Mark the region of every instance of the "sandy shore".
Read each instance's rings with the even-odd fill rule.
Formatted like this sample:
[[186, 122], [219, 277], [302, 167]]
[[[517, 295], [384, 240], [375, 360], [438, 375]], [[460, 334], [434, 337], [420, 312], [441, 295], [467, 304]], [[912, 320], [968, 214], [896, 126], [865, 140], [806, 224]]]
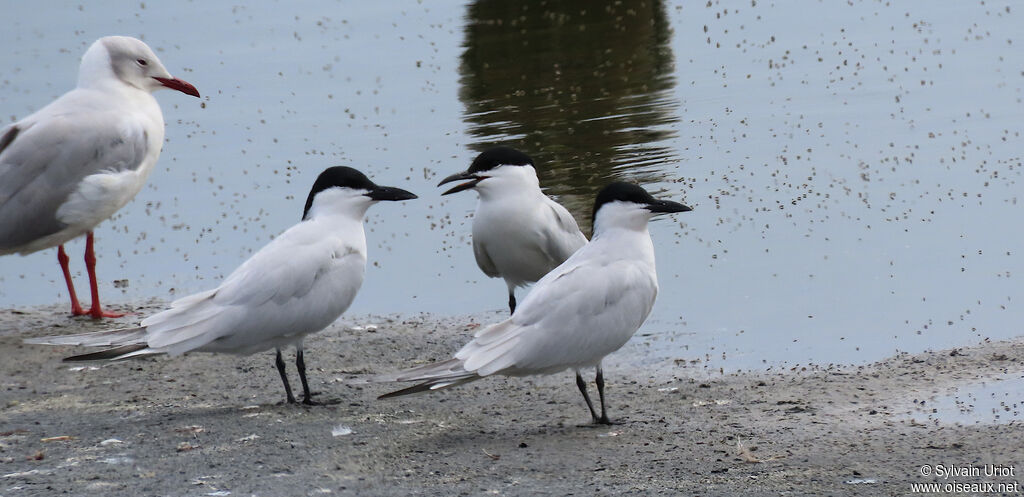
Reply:
[[[348, 317], [306, 342], [312, 388], [332, 405], [312, 407], [282, 405], [283, 393], [270, 352], [244, 357], [192, 354], [180, 359], [154, 358], [111, 364], [66, 364], [59, 359], [79, 349], [21, 344], [26, 337], [87, 331], [131, 323], [162, 308], [156, 302], [135, 309], [136, 317], [99, 323], [66, 317], [58, 307], [0, 313], [0, 496], [43, 495], [542, 495], [781, 495], [906, 495], [914, 482], [1007, 483], [1024, 481], [1024, 433], [1018, 421], [965, 427], [929, 419], [929, 401], [961, 384], [1010, 375], [1020, 379], [1024, 366], [1024, 340], [894, 357], [871, 365], [723, 375], [710, 378], [689, 363], [690, 358], [638, 366], [629, 346], [606, 363], [611, 416], [623, 423], [609, 427], [577, 426], [590, 420], [569, 373], [531, 379], [488, 379], [449, 391], [385, 401], [374, 400], [392, 385], [360, 384], [358, 380], [422, 361], [446, 358], [473, 333], [474, 322], [493, 317], [377, 316]], [[922, 465], [1014, 465], [1013, 477], [922, 477]]]

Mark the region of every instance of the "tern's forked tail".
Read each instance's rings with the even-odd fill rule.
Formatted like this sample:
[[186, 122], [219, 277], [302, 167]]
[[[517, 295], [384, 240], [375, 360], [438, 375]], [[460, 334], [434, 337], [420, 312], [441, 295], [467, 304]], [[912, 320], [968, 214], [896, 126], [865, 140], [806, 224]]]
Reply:
[[142, 327], [136, 327], [70, 335], [60, 335], [26, 339], [23, 343], [32, 344], [55, 345], [71, 345], [97, 347], [111, 347], [104, 350], [92, 353], [77, 355], [65, 358], [64, 361], [116, 360], [147, 354], [140, 352], [148, 348], [146, 341], [146, 329]]
[[383, 375], [373, 380], [381, 382], [410, 382], [415, 381], [420, 383], [406, 388], [381, 395], [377, 399], [383, 399], [442, 389], [460, 385], [474, 381], [481, 378], [476, 372], [466, 371], [461, 360], [457, 359], [452, 359], [445, 361], [425, 365], [388, 375]]
[[91, 353], [72, 356], [64, 358], [64, 362], [96, 361], [101, 360], [111, 360], [124, 359], [136, 356], [140, 354], [131, 354], [146, 349], [148, 346], [142, 342], [141, 344], [132, 344], [114, 347]]

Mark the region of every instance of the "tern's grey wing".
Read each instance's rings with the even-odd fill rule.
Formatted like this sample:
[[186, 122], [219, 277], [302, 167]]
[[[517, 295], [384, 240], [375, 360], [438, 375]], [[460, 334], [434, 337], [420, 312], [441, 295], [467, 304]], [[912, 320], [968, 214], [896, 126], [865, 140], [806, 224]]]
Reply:
[[347, 309], [361, 286], [365, 264], [365, 255], [357, 249], [349, 249], [333, 237], [310, 238], [309, 233], [319, 228], [303, 222], [281, 234], [231, 273], [218, 288], [176, 301], [171, 309], [147, 318], [142, 323], [148, 330], [148, 345], [155, 350], [175, 355], [213, 344], [202, 350], [249, 353], [270, 347], [262, 345], [287, 336], [298, 338], [326, 327]]
[[543, 249], [555, 267], [559, 265], [580, 248], [587, 243], [587, 238], [581, 232], [575, 219], [564, 207], [550, 198], [546, 198], [546, 203], [552, 217], [552, 222], [542, 224], [545, 228], [544, 236], [545, 242]]
[[493, 278], [502, 276], [488, 253], [487, 248], [484, 242], [474, 236], [473, 243], [473, 247], [475, 258], [479, 268], [489, 277]]
[[148, 136], [143, 126], [109, 112], [51, 115], [37, 122], [30, 118], [11, 125], [0, 131], [0, 253], [8, 252], [39, 238], [60, 231], [64, 226], [55, 216], [57, 210], [85, 177], [103, 171], [122, 171], [138, 168], [146, 155]]
[[605, 355], [621, 347], [645, 320], [653, 305], [657, 292], [656, 275], [648, 268], [629, 260], [602, 262], [575, 257], [539, 281], [508, 320], [478, 331], [475, 338], [454, 355], [463, 362], [465, 369], [484, 376], [500, 372], [512, 374], [554, 372], [565, 368], [594, 365]]

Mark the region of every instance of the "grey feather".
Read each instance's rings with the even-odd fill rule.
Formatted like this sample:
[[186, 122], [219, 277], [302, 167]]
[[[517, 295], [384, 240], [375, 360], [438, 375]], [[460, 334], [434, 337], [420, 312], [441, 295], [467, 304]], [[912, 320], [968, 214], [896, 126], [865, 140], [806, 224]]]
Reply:
[[117, 122], [116, 116], [101, 114], [90, 116], [72, 115], [57, 115], [34, 123], [28, 120], [14, 125], [0, 138], [0, 192], [0, 254], [16, 251], [20, 247], [40, 238], [60, 231], [66, 226], [56, 218], [56, 212], [85, 177], [102, 172], [116, 172], [138, 168], [146, 155], [148, 137], [143, 129], [131, 130], [116, 126], [98, 126], [97, 122]]
[[488, 253], [484, 242], [475, 238], [473, 239], [473, 248], [476, 261], [478, 266], [485, 275], [492, 278], [501, 277], [501, 275], [492, 259]]
[[381, 395], [379, 399], [389, 398], [427, 391], [452, 387], [477, 380], [481, 378], [476, 372], [465, 370], [462, 360], [451, 359], [446, 361], [428, 364], [387, 375], [382, 375], [373, 379], [374, 382], [398, 382], [417, 381], [421, 383], [407, 388]]
[[130, 344], [103, 350], [97, 352], [72, 356], [63, 359], [64, 362], [98, 361], [101, 360], [116, 360], [122, 358], [122, 356], [147, 348], [146, 344]]
[[471, 382], [479, 379], [482, 377], [475, 375], [457, 380], [443, 379], [438, 379], [426, 381], [403, 389], [391, 392], [378, 396], [378, 399], [387, 399], [407, 395], [449, 388]]
[[[112, 347], [96, 352], [72, 356], [62, 359], [66, 362], [105, 360], [115, 360], [126, 354], [140, 351], [148, 348], [146, 341], [146, 328], [142, 327], [127, 328], [70, 335], [59, 335], [25, 339], [23, 343], [32, 344]], [[133, 354], [132, 357], [145, 354]]]
[[25, 339], [23, 343], [30, 344], [57, 345], [96, 346], [116, 346], [145, 343], [146, 339], [146, 329], [142, 327], [135, 327], [68, 335], [59, 335]]
[[20, 130], [16, 125], [10, 125], [0, 138], [0, 154], [2, 154], [4, 150], [15, 138], [18, 134]]

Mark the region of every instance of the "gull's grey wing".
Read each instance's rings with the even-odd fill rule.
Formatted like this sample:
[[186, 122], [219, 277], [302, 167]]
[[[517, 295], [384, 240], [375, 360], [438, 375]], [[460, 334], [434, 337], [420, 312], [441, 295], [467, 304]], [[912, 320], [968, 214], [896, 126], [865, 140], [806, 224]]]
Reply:
[[146, 156], [148, 137], [141, 123], [134, 123], [110, 112], [94, 112], [50, 115], [38, 121], [29, 118], [0, 130], [0, 253], [9, 252], [37, 239], [57, 232], [65, 227], [55, 216], [57, 210], [85, 177], [104, 171], [116, 172], [138, 168]]
[[12, 143], [15, 138], [20, 131], [20, 129], [15, 125], [10, 125], [4, 129], [2, 134], [0, 134], [0, 154], [2, 154], [3, 150], [7, 148], [10, 143]]

